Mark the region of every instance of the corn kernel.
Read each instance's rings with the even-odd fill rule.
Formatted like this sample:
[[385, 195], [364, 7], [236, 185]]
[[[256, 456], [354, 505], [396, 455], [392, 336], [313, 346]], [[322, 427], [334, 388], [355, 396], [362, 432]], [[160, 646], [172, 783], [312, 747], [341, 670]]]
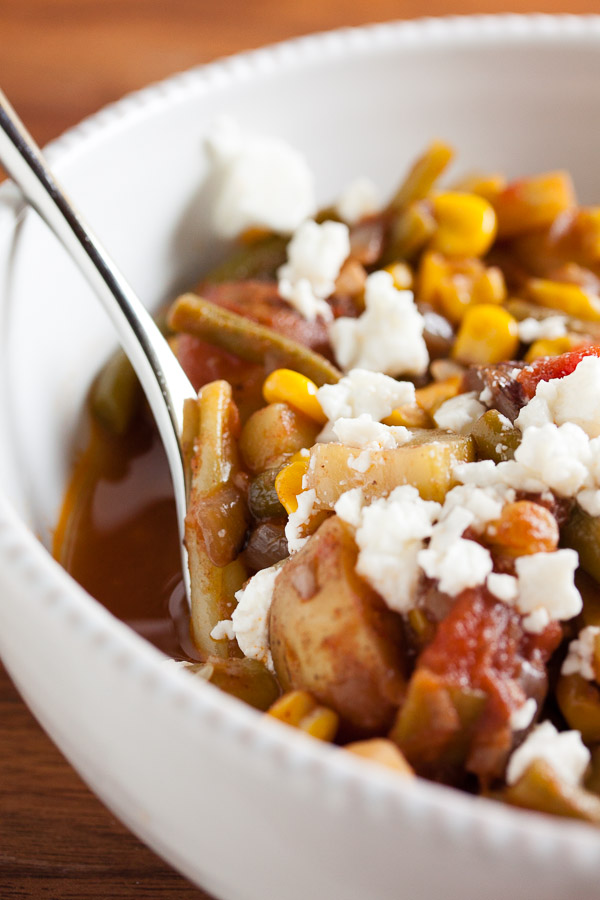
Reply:
[[303, 718], [299, 726], [304, 731], [316, 738], [326, 741], [332, 741], [334, 738], [339, 726], [339, 717], [334, 711], [326, 707], [317, 706]]
[[309, 458], [301, 458], [290, 463], [282, 469], [277, 475], [275, 479], [275, 488], [279, 499], [288, 514], [295, 513], [298, 507], [296, 496], [301, 493], [303, 489], [303, 479], [308, 470]]
[[267, 403], [284, 402], [301, 412], [320, 424], [325, 424], [327, 419], [317, 398], [317, 386], [312, 380], [294, 370], [286, 369], [277, 369], [269, 374], [263, 385], [263, 397]]
[[402, 426], [410, 428], [431, 428], [433, 425], [431, 418], [425, 410], [417, 404], [407, 404], [392, 411], [390, 415], [383, 420], [383, 424], [394, 426]]
[[440, 312], [454, 324], [459, 323], [463, 318], [467, 310], [471, 303], [472, 284], [469, 278], [458, 275], [459, 277], [449, 278], [441, 283], [438, 292], [438, 307]]
[[446, 260], [439, 254], [431, 252], [427, 252], [422, 256], [418, 279], [418, 298], [423, 302], [435, 306], [437, 301], [441, 284], [448, 278], [448, 266]]
[[527, 282], [526, 289], [528, 298], [539, 305], [558, 310], [570, 316], [586, 320], [600, 321], [600, 299], [586, 291], [578, 285], [569, 283], [539, 279], [531, 279]]
[[274, 703], [268, 710], [268, 714], [321, 740], [333, 741], [339, 725], [339, 717], [333, 710], [319, 705], [309, 692], [302, 690], [294, 690], [285, 694]]
[[600, 207], [579, 209], [570, 213], [570, 221], [566, 222], [566, 227], [559, 232], [555, 240], [557, 252], [561, 254], [565, 260], [570, 260], [582, 266], [595, 266], [600, 260]]
[[487, 304], [471, 306], [465, 314], [458, 333], [453, 350], [453, 357], [466, 364], [491, 364], [514, 358], [519, 344], [517, 321], [503, 307]]
[[435, 382], [422, 388], [417, 389], [415, 393], [417, 402], [419, 406], [432, 416], [443, 403], [455, 396], [459, 393], [463, 376], [456, 375], [439, 382]]
[[294, 463], [300, 461], [308, 461], [310, 457], [310, 450], [307, 448], [302, 448], [292, 455], [287, 461], [288, 464]]
[[386, 266], [384, 270], [388, 272], [392, 275], [394, 286], [397, 290], [410, 290], [413, 286], [413, 274], [409, 265], [404, 262], [394, 262]]
[[437, 253], [427, 252], [422, 256], [419, 274], [418, 289], [418, 299], [433, 306], [454, 323], [459, 323], [470, 305], [476, 303], [502, 303], [506, 297], [506, 287], [501, 269], [494, 267], [487, 267], [478, 259], [447, 259]]
[[481, 174], [483, 173], [471, 173], [455, 183], [453, 189], [457, 191], [465, 192], [478, 195], [491, 202], [506, 188], [506, 179], [504, 175], [497, 173]]
[[397, 745], [388, 739], [380, 738], [373, 738], [367, 740], [355, 742], [346, 745], [344, 749], [354, 754], [385, 766], [405, 775], [410, 776], [414, 775], [414, 771]]
[[437, 229], [430, 242], [430, 249], [452, 257], [478, 257], [484, 255], [490, 247], [495, 237], [497, 228], [496, 215], [490, 203], [482, 197], [473, 194], [454, 192], [446, 192], [434, 196], [432, 200], [433, 213], [437, 223]]
[[525, 357], [525, 362], [530, 362], [541, 357], [552, 356], [558, 356], [573, 349], [574, 343], [572, 339], [568, 336], [563, 336], [552, 339], [540, 339], [532, 343]]
[[481, 304], [486, 303], [498, 304], [503, 303], [507, 296], [506, 286], [504, 276], [501, 269], [494, 267], [488, 267], [474, 280], [472, 292], [472, 302]]
[[559, 171], [521, 179], [511, 183], [492, 200], [498, 219], [498, 235], [503, 238], [516, 236], [538, 228], [549, 226], [560, 213], [575, 206], [576, 199], [572, 181], [568, 173]]
[[284, 694], [269, 708], [268, 714], [286, 723], [297, 727], [307, 714], [315, 708], [316, 704], [313, 698], [307, 691], [295, 690]]

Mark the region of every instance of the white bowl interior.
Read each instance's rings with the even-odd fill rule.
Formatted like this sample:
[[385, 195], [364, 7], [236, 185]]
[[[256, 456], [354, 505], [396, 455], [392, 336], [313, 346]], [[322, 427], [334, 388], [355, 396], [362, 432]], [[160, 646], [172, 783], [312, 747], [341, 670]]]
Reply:
[[[144, 301], [153, 308], [187, 285], [224, 250], [212, 239], [205, 211], [211, 191], [203, 142], [217, 116], [225, 111], [250, 131], [281, 135], [305, 153], [317, 176], [319, 199], [325, 204], [355, 175], [370, 174], [384, 191], [391, 191], [414, 156], [435, 136], [452, 142], [459, 153], [452, 175], [474, 168], [520, 174], [565, 167], [572, 171], [581, 200], [600, 203], [600, 176], [596, 122], [600, 103], [600, 27], [596, 21], [585, 28], [567, 20], [560, 26], [541, 19], [535, 28], [518, 20], [409, 25], [310, 39], [211, 67], [136, 97], [108, 110], [50, 148], [57, 175]], [[65, 253], [32, 212], [16, 218], [9, 190], [3, 189], [0, 212], [0, 486], [27, 523], [48, 545], [72, 462], [75, 429], [90, 381], [115, 341], [108, 319]], [[156, 837], [160, 823], [145, 832], [192, 875], [211, 865], [201, 858], [197, 866], [168, 849], [170, 842]], [[531, 886], [511, 876], [498, 894], [486, 887], [485, 896], [532, 897]], [[564, 884], [549, 877], [537, 883], [548, 899], [564, 896]], [[414, 871], [411, 897], [425, 897], [426, 871], [421, 885]], [[580, 900], [594, 895], [588, 881], [581, 884]], [[236, 890], [235, 896], [259, 897], [253, 887]], [[280, 895], [300, 898], [301, 879], [294, 889]], [[469, 892], [461, 875], [462, 898], [485, 895]], [[376, 896], [393, 896], [391, 884], [379, 891]], [[223, 874], [223, 884], [231, 884], [233, 876]], [[23, 680], [35, 684], [31, 670]]]

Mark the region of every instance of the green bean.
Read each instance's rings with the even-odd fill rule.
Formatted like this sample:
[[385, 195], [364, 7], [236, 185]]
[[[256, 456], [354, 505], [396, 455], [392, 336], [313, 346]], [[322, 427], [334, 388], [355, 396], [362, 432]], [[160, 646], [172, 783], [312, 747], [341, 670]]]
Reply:
[[270, 235], [264, 239], [243, 247], [219, 265], [210, 271], [202, 280], [202, 284], [217, 284], [230, 281], [241, 281], [251, 279], [259, 279], [274, 278], [277, 270], [286, 260], [286, 253], [287, 239], [278, 235]]
[[574, 549], [578, 552], [580, 564], [596, 581], [600, 583], [600, 517], [591, 517], [576, 505], [562, 533], [562, 538], [565, 545]]
[[280, 502], [275, 487], [275, 478], [281, 469], [280, 465], [268, 469], [255, 476], [250, 483], [248, 495], [248, 504], [253, 517], [258, 519], [275, 518], [286, 515], [285, 509]]
[[513, 459], [515, 452], [521, 441], [521, 432], [511, 424], [506, 422], [505, 418], [495, 409], [490, 409], [475, 422], [471, 432], [471, 436], [475, 443], [478, 456], [482, 459], [491, 459], [497, 462]]
[[141, 397], [139, 382], [132, 366], [124, 352], [120, 348], [113, 353], [96, 378], [92, 386], [90, 396], [90, 409], [97, 420], [113, 434], [120, 435], [125, 433], [135, 414]]
[[430, 204], [420, 201], [411, 204], [405, 209], [400, 212], [391, 225], [389, 242], [385, 256], [385, 262], [391, 262], [398, 260], [410, 260], [420, 252], [436, 231], [436, 222], [430, 209]]
[[[115, 435], [122, 435], [127, 431], [138, 408], [142, 397], [142, 391], [133, 367], [122, 349], [118, 348], [110, 357], [97, 376], [90, 391], [90, 406], [92, 413], [102, 425]], [[163, 334], [168, 334], [165, 312], [161, 312], [155, 318], [155, 322]]]
[[169, 325], [174, 330], [190, 334], [219, 347], [249, 362], [271, 364], [277, 367], [291, 368], [311, 379], [319, 386], [328, 383], [336, 383], [341, 377], [341, 372], [324, 357], [301, 344], [251, 320], [218, 306], [189, 293], [181, 296], [174, 303], [169, 314]]
[[237, 659], [235, 658], [225, 659], [211, 655], [204, 664], [195, 664], [187, 665], [186, 669], [192, 673], [209, 681], [217, 687], [260, 710], [265, 711], [278, 699], [280, 692], [276, 679], [261, 662], [248, 658]]
[[393, 211], [399, 211], [414, 201], [422, 199], [426, 197], [439, 177], [450, 162], [454, 154], [452, 148], [439, 141], [433, 141], [423, 154], [417, 160], [411, 168], [408, 174], [396, 192], [389, 205]]

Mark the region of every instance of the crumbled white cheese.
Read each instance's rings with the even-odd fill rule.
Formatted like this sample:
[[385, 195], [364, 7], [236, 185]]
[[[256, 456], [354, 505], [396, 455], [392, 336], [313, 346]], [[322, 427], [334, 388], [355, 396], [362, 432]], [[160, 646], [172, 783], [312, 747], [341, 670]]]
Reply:
[[458, 465], [455, 469], [456, 477], [463, 482], [485, 486], [504, 484], [525, 492], [540, 493], [551, 491], [562, 497], [575, 497], [587, 513], [600, 516], [600, 358], [591, 356], [584, 358], [570, 375], [538, 384], [535, 395], [521, 411], [515, 423], [523, 432], [522, 440], [513, 459], [495, 465], [490, 460]]
[[280, 570], [280, 566], [273, 566], [259, 572], [250, 579], [244, 588], [235, 594], [238, 604], [232, 615], [233, 633], [244, 656], [263, 662], [270, 671], [275, 671], [269, 645], [268, 620], [276, 579]]
[[580, 783], [591, 758], [590, 752], [584, 744], [578, 731], [573, 730], [559, 733], [551, 722], [545, 721], [532, 730], [524, 742], [514, 751], [509, 760], [505, 779], [509, 785], [513, 785], [521, 778], [532, 763], [537, 760], [543, 760], [552, 768], [559, 779], [566, 785], [575, 786]]
[[488, 576], [486, 584], [489, 592], [502, 601], [508, 604], [512, 604], [516, 599], [518, 595], [518, 581], [513, 575], [492, 572]]
[[[390, 608], [400, 612], [408, 612], [414, 603], [416, 586], [422, 569], [428, 577], [438, 580], [440, 590], [454, 597], [467, 588], [483, 584], [491, 577], [494, 585], [492, 558], [488, 549], [463, 536], [467, 528], [480, 531], [490, 522], [500, 518], [504, 502], [514, 499], [514, 492], [501, 486], [498, 490], [465, 485], [456, 487], [447, 494], [444, 505], [423, 501], [414, 487], [405, 486], [396, 488], [388, 498], [379, 498], [367, 506], [362, 506], [362, 494], [340, 499], [340, 513], [344, 518], [344, 510], [349, 509], [348, 517], [358, 528], [356, 537], [359, 550], [357, 570], [383, 597]], [[498, 589], [507, 595], [506, 587], [500, 580]], [[497, 575], [498, 579], [517, 580], [509, 576]]]
[[531, 317], [525, 319], [518, 323], [518, 332], [520, 340], [525, 343], [531, 343], [537, 340], [544, 339], [554, 339], [565, 336], [567, 332], [566, 327], [566, 319], [562, 316], [558, 315], [556, 316], [549, 316], [543, 319], [537, 320]]
[[473, 515], [466, 509], [456, 506], [434, 526], [429, 546], [418, 553], [418, 561], [429, 578], [438, 579], [440, 590], [454, 597], [467, 588], [483, 584], [493, 568], [491, 553], [477, 542], [462, 538], [463, 532], [473, 523]]
[[279, 138], [245, 134], [230, 118], [222, 117], [215, 125], [213, 133], [207, 142], [207, 148], [214, 161], [217, 182], [213, 210], [214, 229], [222, 237], [235, 237], [249, 227], [261, 227], [284, 233], [291, 233], [305, 220], [316, 213], [316, 195], [313, 175], [301, 153]]
[[578, 674], [588, 681], [598, 681], [595, 665], [596, 642], [600, 634], [600, 628], [595, 626], [587, 626], [580, 631], [578, 638], [570, 642], [567, 655], [561, 667], [561, 673], [565, 675]]
[[380, 373], [362, 369], [353, 369], [336, 384], [324, 385], [317, 390], [317, 398], [325, 415], [332, 421], [342, 418], [353, 418], [366, 414], [378, 422], [390, 415], [393, 410], [400, 406], [415, 403], [415, 389], [413, 383], [406, 381], [398, 381]]
[[387, 426], [374, 420], [367, 414], [362, 414], [355, 418], [341, 418], [334, 422], [332, 426], [333, 433], [338, 440], [347, 446], [365, 449], [393, 449], [409, 441], [412, 437], [411, 431], [403, 426]]
[[482, 488], [469, 484], [456, 486], [447, 493], [444, 503], [444, 514], [447, 515], [453, 508], [458, 507], [468, 510], [472, 517], [470, 526], [480, 532], [489, 523], [500, 518], [504, 504], [514, 500], [516, 494], [513, 490], [501, 485], [497, 488], [488, 487]]
[[493, 400], [493, 395], [491, 390], [489, 386], [486, 386], [479, 395], [479, 401], [485, 405], [489, 407]]
[[380, 199], [379, 192], [375, 184], [368, 177], [360, 176], [347, 185], [340, 194], [335, 207], [337, 213], [343, 221], [352, 226], [363, 218], [378, 211], [380, 207]]
[[524, 630], [534, 634], [541, 634], [547, 627], [550, 623], [551, 620], [548, 611], [542, 607], [538, 607], [523, 618], [522, 623]]
[[211, 638], [216, 641], [229, 640], [233, 640], [235, 636], [233, 621], [229, 619], [225, 620], [220, 620], [213, 628], [210, 633]]
[[365, 285], [365, 311], [356, 319], [340, 317], [330, 325], [329, 334], [337, 362], [344, 371], [360, 368], [395, 376], [403, 374], [422, 374], [427, 368], [429, 357], [423, 336], [424, 320], [414, 302], [413, 294], [409, 291], [399, 291], [395, 288], [391, 274], [384, 271], [378, 271], [368, 276]]
[[434, 521], [440, 510], [440, 505], [434, 502], [422, 500], [414, 486], [402, 486], [397, 488], [386, 498], [379, 498], [361, 510], [359, 526], [356, 533], [356, 541], [359, 548], [356, 570], [383, 598], [390, 608], [399, 612], [407, 612], [415, 606], [416, 590], [420, 575], [417, 557], [425, 539], [431, 535]]
[[461, 394], [444, 402], [433, 415], [437, 427], [458, 433], [465, 434], [469, 432], [474, 422], [486, 412], [486, 407], [477, 398], [475, 391]]
[[364, 502], [363, 491], [359, 488], [354, 488], [342, 494], [334, 505], [334, 511], [342, 520], [356, 527], [360, 526], [361, 514]]
[[512, 430], [513, 427], [511, 422], [508, 417], [498, 412], [497, 421], [501, 426], [502, 430]]
[[371, 450], [365, 449], [355, 457], [349, 457], [347, 463], [348, 467], [360, 473], [365, 473], [370, 468], [372, 461]]
[[466, 485], [471, 485], [483, 488], [494, 488], [499, 485], [506, 485], [507, 479], [503, 479], [501, 473], [500, 464], [496, 465], [492, 460], [481, 460], [481, 461], [470, 463], [458, 463], [453, 468], [453, 473], [457, 479]]
[[316, 492], [314, 488], [302, 492], [297, 497], [297, 510], [289, 514], [288, 521], [285, 528], [285, 536], [287, 540], [289, 552], [293, 553], [302, 548], [309, 538], [302, 536], [303, 527], [310, 521], [316, 499]]
[[583, 489], [577, 493], [577, 500], [580, 506], [592, 517], [600, 516], [600, 489], [596, 488], [592, 489]]
[[600, 438], [590, 439], [578, 425], [565, 423], [558, 426], [552, 423], [547, 423], [540, 426], [530, 425], [525, 428], [521, 443], [515, 453], [514, 459], [495, 464], [490, 460], [456, 465], [454, 473], [460, 481], [481, 486], [495, 486], [503, 484], [524, 492], [537, 493], [554, 492], [559, 496], [576, 498], [584, 509], [592, 515], [600, 513]]
[[515, 422], [523, 430], [532, 425], [543, 425], [549, 422], [560, 426], [566, 423], [572, 423], [579, 426], [590, 439], [600, 436], [600, 358], [593, 356], [583, 358], [572, 373], [561, 378], [540, 382], [537, 386], [535, 396], [521, 411]]
[[558, 427], [553, 424], [547, 424], [539, 428], [533, 426], [526, 429], [521, 442], [515, 453], [512, 469], [517, 478], [516, 487], [529, 481], [535, 481], [563, 496], [572, 496], [586, 484], [588, 476], [588, 468], [591, 461], [590, 443], [585, 433], [576, 424], [566, 423]]
[[294, 234], [287, 248], [288, 261], [277, 270], [279, 295], [298, 311], [306, 319], [313, 322], [318, 315], [329, 321], [333, 316], [331, 308], [324, 300], [335, 291], [335, 283], [343, 263], [350, 253], [349, 229], [344, 223], [326, 221], [321, 224], [310, 220], [300, 225]]
[[526, 616], [523, 622], [525, 629], [535, 633], [542, 630], [548, 622], [553, 620], [564, 621], [572, 618], [580, 612], [582, 607], [582, 598], [574, 583], [574, 575], [578, 565], [578, 556], [575, 550], [562, 549], [554, 552], [530, 554], [516, 559], [515, 566], [518, 583], [518, 595], [515, 605], [519, 612]]
[[528, 728], [534, 720], [537, 710], [537, 704], [534, 698], [529, 698], [523, 702], [522, 706], [514, 710], [511, 714], [509, 721], [510, 728], [514, 731], [522, 731]]

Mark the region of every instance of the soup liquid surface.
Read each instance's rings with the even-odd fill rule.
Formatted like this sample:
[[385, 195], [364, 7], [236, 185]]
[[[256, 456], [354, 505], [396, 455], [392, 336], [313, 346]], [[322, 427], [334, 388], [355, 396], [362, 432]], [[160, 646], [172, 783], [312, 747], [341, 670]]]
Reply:
[[176, 658], [197, 657], [190, 642], [187, 606], [181, 574], [181, 560], [175, 506], [167, 462], [160, 440], [154, 427], [142, 412], [125, 436], [113, 436], [96, 423], [92, 423], [90, 443], [78, 461], [66, 497], [54, 541], [54, 556], [79, 583], [111, 612], [168, 655]]

